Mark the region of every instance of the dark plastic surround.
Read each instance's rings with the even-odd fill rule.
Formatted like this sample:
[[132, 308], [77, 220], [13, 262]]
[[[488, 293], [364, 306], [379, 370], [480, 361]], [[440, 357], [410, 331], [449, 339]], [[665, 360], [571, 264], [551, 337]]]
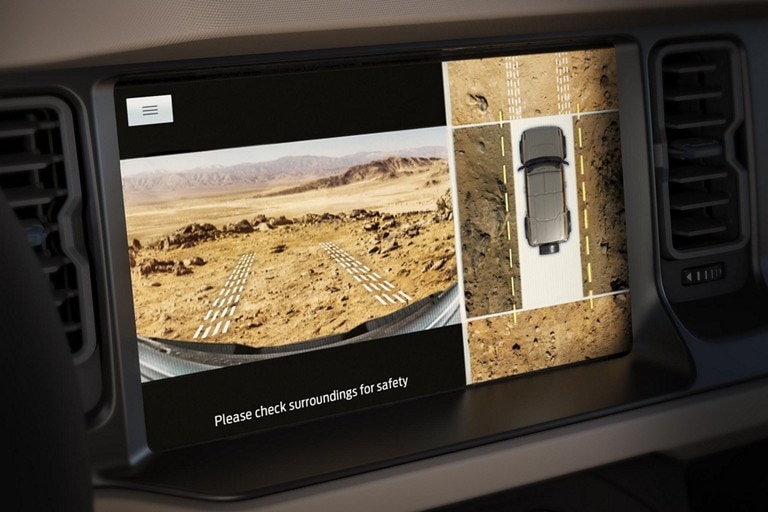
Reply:
[[[695, 377], [688, 353], [663, 308], [654, 282], [642, 277], [654, 274], [653, 259], [641, 249], [654, 246], [654, 233], [648, 219], [652, 218], [650, 202], [645, 194], [629, 194], [626, 201], [634, 339], [632, 351], [623, 356], [534, 373], [525, 376], [471, 386], [463, 390], [352, 413], [229, 440], [219, 441], [147, 456], [138, 471], [114, 468], [101, 475], [111, 485], [157, 490], [187, 496], [220, 499], [238, 499], [257, 496], [372, 469], [528, 433], [679, 394], [690, 387]], [[621, 131], [625, 141], [624, 172], [625, 189], [651, 191], [645, 126], [626, 121], [638, 117], [622, 115]], [[618, 41], [616, 45], [622, 110], [642, 104], [640, 57], [636, 44]], [[522, 51], [512, 45], [491, 49], [480, 46], [465, 50], [462, 58]], [[101, 176], [105, 188], [120, 197], [119, 171]], [[126, 239], [122, 221], [110, 229], [115, 252], [119, 251], [119, 242]], [[443, 51], [426, 52], [421, 59], [445, 59]], [[190, 471], [194, 461], [204, 461], [205, 471]], [[111, 208], [110, 218], [122, 219], [122, 208]], [[105, 204], [120, 205], [119, 201], [107, 200]], [[132, 315], [123, 321], [132, 324]], [[565, 47], [579, 48], [572, 43]]]
[[[665, 28], [655, 31], [633, 30], [633, 39], [617, 41], [625, 190], [633, 191], [625, 198], [629, 249], [634, 343], [631, 352], [621, 357], [565, 367], [470, 387], [464, 390], [358, 412], [254, 435], [156, 454], [148, 451], [145, 438], [122, 205], [112, 89], [117, 78], [137, 74], [185, 73], [225, 66], [269, 68], [271, 61], [310, 60], [321, 66], [325, 60], [344, 58], [343, 53], [279, 56], [263, 58], [36, 73], [11, 76], [2, 92], [8, 95], [43, 93], [61, 95], [72, 107], [79, 122], [86, 195], [89, 199], [89, 230], [96, 244], [91, 249], [97, 290], [105, 384], [100, 406], [89, 412], [96, 479], [98, 486], [136, 489], [215, 500], [244, 499], [511, 438], [686, 395], [768, 374], [765, 335], [758, 326], [740, 339], [711, 344], [690, 333], [701, 325], [685, 325], [669, 311], [660, 281], [649, 128], [639, 120], [648, 119], [646, 64], [650, 47], [670, 36], [706, 37], [728, 31], [728, 24], [694, 26], [682, 34]], [[494, 40], [461, 44], [465, 56], [478, 56], [487, 51], [503, 53], [553, 49], [553, 41]], [[458, 43], [436, 47], [371, 49], [370, 55], [412, 55], [417, 52], [430, 58], [445, 58]], [[753, 289], [763, 288], [765, 241], [756, 235], [751, 261]], [[741, 31], [745, 48], [765, 40], [764, 27], [758, 22]], [[587, 40], [556, 40], [568, 47], [609, 40], [614, 33], [592, 33]], [[763, 59], [754, 57], [747, 65], [756, 84], [766, 77]], [[766, 219], [756, 200], [753, 213], [754, 235]], [[768, 121], [755, 119], [755, 138], [768, 132]], [[765, 161], [767, 148], [756, 150], [756, 162]], [[753, 106], [768, 108], [768, 98], [756, 98]], [[755, 187], [756, 198], [766, 195]]]
[[[81, 411], [83, 407], [82, 398], [60, 318], [47, 282], [39, 271], [37, 258], [29, 246], [5, 194], [0, 192], [0, 267], [13, 270], [10, 276], [4, 278], [0, 300], [0, 311], [14, 313], [2, 315], [0, 322], [7, 353], [0, 364], [0, 397], [5, 411], [2, 432], [4, 440], [4, 458], [9, 469], [2, 484], [5, 506], [15, 510], [53, 510], [86, 512], [93, 509], [86, 427]], [[61, 111], [62, 123], [69, 117]]]

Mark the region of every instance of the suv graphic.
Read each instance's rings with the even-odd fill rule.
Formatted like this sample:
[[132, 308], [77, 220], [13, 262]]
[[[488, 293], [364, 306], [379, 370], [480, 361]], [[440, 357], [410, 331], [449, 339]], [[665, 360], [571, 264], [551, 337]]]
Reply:
[[565, 160], [565, 138], [561, 128], [554, 126], [543, 126], [524, 130], [520, 142], [520, 157], [523, 165], [518, 169], [525, 171], [525, 183], [527, 210], [525, 221], [525, 235], [530, 246], [539, 247], [540, 255], [559, 253], [559, 244], [567, 241], [571, 231], [570, 212], [565, 205], [565, 196], [564, 165], [569, 164]]

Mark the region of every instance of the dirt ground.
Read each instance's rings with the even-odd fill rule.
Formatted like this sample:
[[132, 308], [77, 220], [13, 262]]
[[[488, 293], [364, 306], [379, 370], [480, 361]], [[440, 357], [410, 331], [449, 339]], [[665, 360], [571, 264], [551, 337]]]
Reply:
[[[574, 133], [582, 133], [581, 142], [577, 141], [576, 153], [578, 158], [577, 177], [579, 185], [585, 188], [578, 195], [584, 289], [585, 295], [605, 293], [629, 289], [626, 232], [624, 213], [622, 170], [618, 113], [586, 115], [574, 119]], [[583, 220], [585, 209], [588, 220], [586, 224]]]
[[498, 122], [500, 112], [503, 119], [509, 119], [508, 88], [508, 82], [506, 76], [507, 58], [488, 58], [484, 59], [449, 62], [448, 69], [452, 122], [456, 126], [481, 123]]
[[[472, 374], [477, 382], [624, 352], [631, 343], [629, 293], [597, 297], [606, 293], [628, 290], [628, 281], [618, 109], [615, 52], [610, 48], [451, 62], [448, 69], [459, 204], [462, 255]], [[520, 312], [520, 297], [512, 297], [509, 286], [510, 278], [520, 279], [516, 246], [509, 265], [509, 246], [503, 243], [506, 219], [515, 217], [505, 214], [503, 194], [505, 187], [498, 169], [504, 162], [499, 156], [500, 135], [510, 130], [506, 120], [572, 114], [577, 140], [572, 141], [577, 166], [578, 212], [572, 212], [572, 220], [579, 226], [584, 300], [558, 306]], [[498, 314], [507, 311], [506, 315], [474, 320], [478, 316]]]
[[448, 63], [448, 71], [452, 114], [451, 119], [454, 126], [495, 122], [505, 120], [563, 114], [617, 109], [619, 105], [616, 81], [616, 61], [613, 49], [597, 48], [588, 50], [489, 58], [477, 60], [457, 61]]
[[481, 382], [529, 372], [623, 353], [630, 349], [631, 339], [629, 293], [622, 293], [593, 299], [592, 304], [588, 300], [552, 307], [521, 312], [514, 315], [499, 316], [470, 322], [468, 326], [470, 359], [473, 382]]
[[[511, 278], [519, 282], [520, 276], [516, 229], [516, 218], [513, 207], [509, 212], [506, 206], [514, 196], [512, 152], [509, 141], [507, 125], [492, 124], [484, 126], [459, 129], [454, 131], [454, 143], [461, 238], [465, 301], [467, 316], [474, 317], [508, 311], [522, 306], [519, 291], [513, 288]], [[513, 239], [508, 237], [508, 227]], [[502, 139], [506, 148], [502, 151]]]
[[[447, 166], [407, 175], [401, 179], [353, 184], [330, 191], [313, 191], [267, 199], [253, 199], [253, 194], [242, 191], [235, 197], [215, 197], [137, 208], [141, 215], [129, 215], [129, 238], [137, 332], [151, 337], [212, 342], [237, 342], [255, 346], [272, 346], [344, 332], [365, 321], [399, 309], [407, 303], [444, 290], [457, 281], [453, 213], [451, 207]], [[356, 259], [391, 287], [390, 297], [409, 298], [383, 304], [332, 257], [328, 243]], [[241, 272], [237, 300], [225, 303], [221, 295], [244, 257], [250, 258], [249, 273]], [[217, 313], [230, 322], [202, 340], [200, 329]], [[216, 223], [204, 213], [221, 215]], [[391, 209], [373, 209], [387, 203]], [[244, 211], [250, 203], [250, 215], [246, 217]], [[268, 210], [271, 215], [252, 212]]]

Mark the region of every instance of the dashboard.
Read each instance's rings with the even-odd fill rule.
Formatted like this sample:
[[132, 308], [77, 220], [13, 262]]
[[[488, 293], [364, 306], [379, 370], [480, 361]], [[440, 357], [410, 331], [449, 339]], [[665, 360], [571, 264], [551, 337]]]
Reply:
[[44, 391], [36, 382], [71, 378], [73, 406], [62, 412], [82, 428], [79, 445], [54, 435], [45, 441], [87, 473], [87, 492], [95, 510], [444, 510], [711, 510], [733, 500], [763, 511], [766, 474], [742, 458], [764, 454], [768, 420], [768, 324], [765, 149], [768, 3], [719, 1], [455, 2], [297, 2], [189, 1], [116, 3], [82, 1], [71, 4], [10, 2], [0, 25], [0, 186], [5, 253], [0, 263], [4, 293], [0, 324], [15, 352], [7, 360], [9, 408], [31, 416], [15, 425], [26, 446], [43, 446], [30, 422], [66, 396], [63, 381]]

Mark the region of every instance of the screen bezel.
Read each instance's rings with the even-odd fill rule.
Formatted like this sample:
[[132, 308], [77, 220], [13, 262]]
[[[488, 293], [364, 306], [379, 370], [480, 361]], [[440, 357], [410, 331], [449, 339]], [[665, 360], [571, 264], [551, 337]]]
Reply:
[[[665, 312], [655, 282], [646, 276], [655, 275], [654, 254], [646, 248], [654, 246], [650, 195], [649, 158], [646, 126], [626, 119], [645, 119], [639, 51], [633, 42], [615, 40], [622, 100], [621, 112], [633, 111], [637, 116], [622, 115], [621, 125], [625, 188], [644, 192], [625, 197], [633, 303], [633, 349], [623, 356], [581, 364], [576, 364], [474, 385], [463, 390], [393, 404], [230, 439], [150, 455], [144, 471], [120, 477], [121, 485], [170, 489], [183, 495], [249, 497], [354, 472], [517, 436], [613, 412], [675, 395], [690, 386], [694, 373], [675, 326]], [[112, 259], [113, 286], [119, 340], [118, 351], [124, 361], [124, 382], [132, 398], [126, 404], [125, 414], [129, 424], [143, 428], [127, 442], [140, 452], [146, 448], [133, 319], [130, 277], [126, 274], [127, 258], [121, 255], [126, 240], [118, 165], [112, 160], [101, 180], [106, 226], [105, 237]], [[506, 45], [464, 47], [454, 54], [443, 48], [383, 57], [367, 56], [364, 60], [382, 63], [410, 59], [451, 59], [531, 52], [532, 48]], [[222, 474], [216, 477], [214, 469], [185, 481], [178, 472], [161, 470], [178, 461], [206, 458]], [[103, 84], [99, 94], [103, 107], [112, 102], [111, 113], [101, 121], [115, 123], [112, 94], [117, 78]], [[279, 71], [284, 64], [247, 63], [260, 72]], [[321, 55], [310, 66], [324, 67], [336, 61], [328, 55]], [[174, 74], [167, 70], [143, 75], [142, 80]], [[104, 147], [106, 155], [116, 156], [116, 140]], [[386, 439], [384, 446], [371, 446], [371, 436]], [[258, 472], [253, 467], [265, 465], [282, 471]], [[535, 51], [551, 51], [559, 45], [540, 45]], [[573, 49], [585, 47], [570, 41], [561, 48]], [[343, 442], [336, 437], [339, 430], [349, 435]], [[309, 434], [318, 441], [309, 446], [306, 440]], [[344, 452], [343, 460], [336, 460], [330, 455]], [[653, 324], [653, 333], [639, 329]], [[182, 65], [178, 75], [190, 74]], [[254, 453], [258, 453], [259, 464], [253, 464]], [[607, 41], [592, 41], [599, 47]], [[516, 404], [507, 410], [501, 404]], [[238, 468], [242, 474], [232, 479]]]

